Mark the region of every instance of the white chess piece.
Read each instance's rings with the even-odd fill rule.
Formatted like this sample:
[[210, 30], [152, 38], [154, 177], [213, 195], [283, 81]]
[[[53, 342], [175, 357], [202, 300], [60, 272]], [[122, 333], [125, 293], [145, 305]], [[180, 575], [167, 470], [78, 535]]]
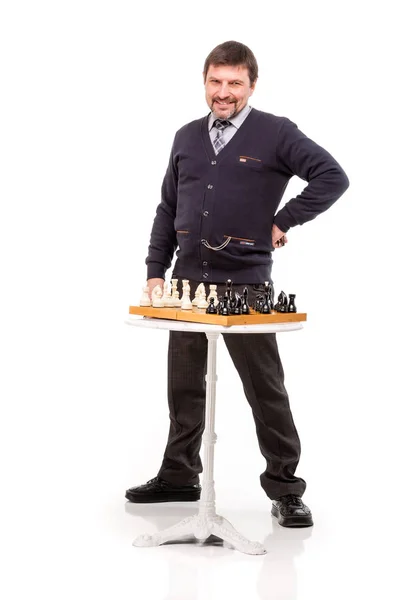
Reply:
[[152, 293], [152, 306], [156, 308], [160, 308], [165, 306], [162, 300], [162, 290], [160, 285], [156, 285], [153, 290]]
[[171, 278], [172, 290], [172, 298], [174, 299], [174, 303], [172, 304], [171, 302], [171, 308], [172, 306], [181, 308], [181, 301], [179, 297], [179, 293], [177, 289], [177, 287], [178, 279], [173, 278], [172, 280]]
[[206, 293], [204, 285], [202, 283], [203, 287], [204, 288], [200, 289], [200, 297], [197, 306], [198, 309], [207, 309], [208, 305], [208, 303], [206, 297]]
[[151, 301], [149, 295], [149, 287], [146, 285], [143, 289], [142, 296], [141, 296], [139, 305], [145, 307], [150, 307], [151, 305]]
[[217, 285], [215, 284], [210, 284], [210, 290], [209, 294], [207, 298], [207, 302], [210, 303], [211, 296], [212, 297], [214, 298], [214, 305], [216, 308], [219, 302], [217, 292]]
[[169, 283], [166, 281], [165, 280], [163, 287], [163, 292], [161, 300], [162, 300], [163, 304], [164, 307], [168, 306], [169, 288]]
[[181, 309], [184, 310], [191, 310], [192, 308], [192, 304], [190, 298], [190, 289], [189, 280], [185, 279], [183, 281], [182, 279], [183, 287], [183, 293], [181, 301]]
[[167, 290], [167, 294], [164, 303], [165, 307], [167, 307], [171, 308], [175, 307], [175, 300], [172, 294], [172, 290], [170, 285], [168, 283]]
[[195, 296], [192, 302], [192, 305], [193, 307], [197, 307], [200, 296], [201, 287], [203, 286], [204, 288], [204, 284], [202, 283], [200, 283], [197, 287], [195, 291]]

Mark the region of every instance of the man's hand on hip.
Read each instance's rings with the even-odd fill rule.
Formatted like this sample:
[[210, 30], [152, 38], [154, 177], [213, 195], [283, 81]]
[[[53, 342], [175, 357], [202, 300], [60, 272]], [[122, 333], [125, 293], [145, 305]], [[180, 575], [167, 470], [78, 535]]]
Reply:
[[285, 233], [283, 232], [274, 224], [272, 228], [272, 244], [274, 248], [279, 248], [285, 245], [288, 241]]

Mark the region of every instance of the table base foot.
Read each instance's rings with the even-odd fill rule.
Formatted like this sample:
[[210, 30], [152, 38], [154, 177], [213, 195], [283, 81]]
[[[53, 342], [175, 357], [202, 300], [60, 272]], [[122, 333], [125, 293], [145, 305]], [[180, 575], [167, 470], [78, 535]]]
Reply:
[[213, 535], [225, 541], [240, 552], [252, 555], [258, 555], [267, 553], [264, 546], [258, 542], [252, 542], [240, 534], [227, 519], [218, 515], [211, 517], [206, 517], [202, 515], [196, 515], [187, 518], [175, 525], [152, 535], [145, 534], [140, 536], [133, 541], [133, 546], [144, 547], [154, 547], [172, 541], [181, 541], [185, 538], [190, 538], [194, 536], [197, 540], [203, 542]]

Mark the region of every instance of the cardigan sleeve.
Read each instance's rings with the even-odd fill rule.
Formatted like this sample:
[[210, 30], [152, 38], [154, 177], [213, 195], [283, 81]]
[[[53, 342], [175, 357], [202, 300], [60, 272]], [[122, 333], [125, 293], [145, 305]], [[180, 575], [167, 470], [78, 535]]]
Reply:
[[283, 116], [277, 144], [276, 157], [279, 168], [291, 175], [296, 175], [308, 183], [301, 194], [289, 200], [281, 210], [275, 215], [274, 222], [283, 232], [287, 232], [289, 228], [303, 224], [313, 219], [333, 205], [346, 190], [349, 185], [348, 177], [336, 160], [323, 148], [310, 139], [298, 129], [296, 124]]
[[177, 247], [177, 241], [174, 223], [176, 214], [177, 199], [178, 169], [176, 158], [174, 154], [174, 144], [173, 144], [166, 173], [163, 182], [161, 192], [161, 201], [157, 208], [151, 232], [147, 258], [145, 262], [147, 266], [147, 278], [165, 278], [165, 273], [171, 265], [174, 254]]

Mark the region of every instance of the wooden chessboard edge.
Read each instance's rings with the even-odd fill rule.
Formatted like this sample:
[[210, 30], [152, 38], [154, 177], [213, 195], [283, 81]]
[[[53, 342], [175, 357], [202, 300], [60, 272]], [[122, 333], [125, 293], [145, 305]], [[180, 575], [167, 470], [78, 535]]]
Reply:
[[182, 311], [181, 309], [169, 308], [139, 307], [141, 306], [129, 306], [129, 314], [143, 316], [152, 318], [169, 319], [174, 320], [226, 326], [259, 324], [264, 323], [274, 323], [299, 322], [307, 320], [307, 313], [280, 313], [274, 312], [269, 315], [262, 315], [253, 311], [250, 315], [229, 316], [215, 315], [210, 315], [200, 311]]

